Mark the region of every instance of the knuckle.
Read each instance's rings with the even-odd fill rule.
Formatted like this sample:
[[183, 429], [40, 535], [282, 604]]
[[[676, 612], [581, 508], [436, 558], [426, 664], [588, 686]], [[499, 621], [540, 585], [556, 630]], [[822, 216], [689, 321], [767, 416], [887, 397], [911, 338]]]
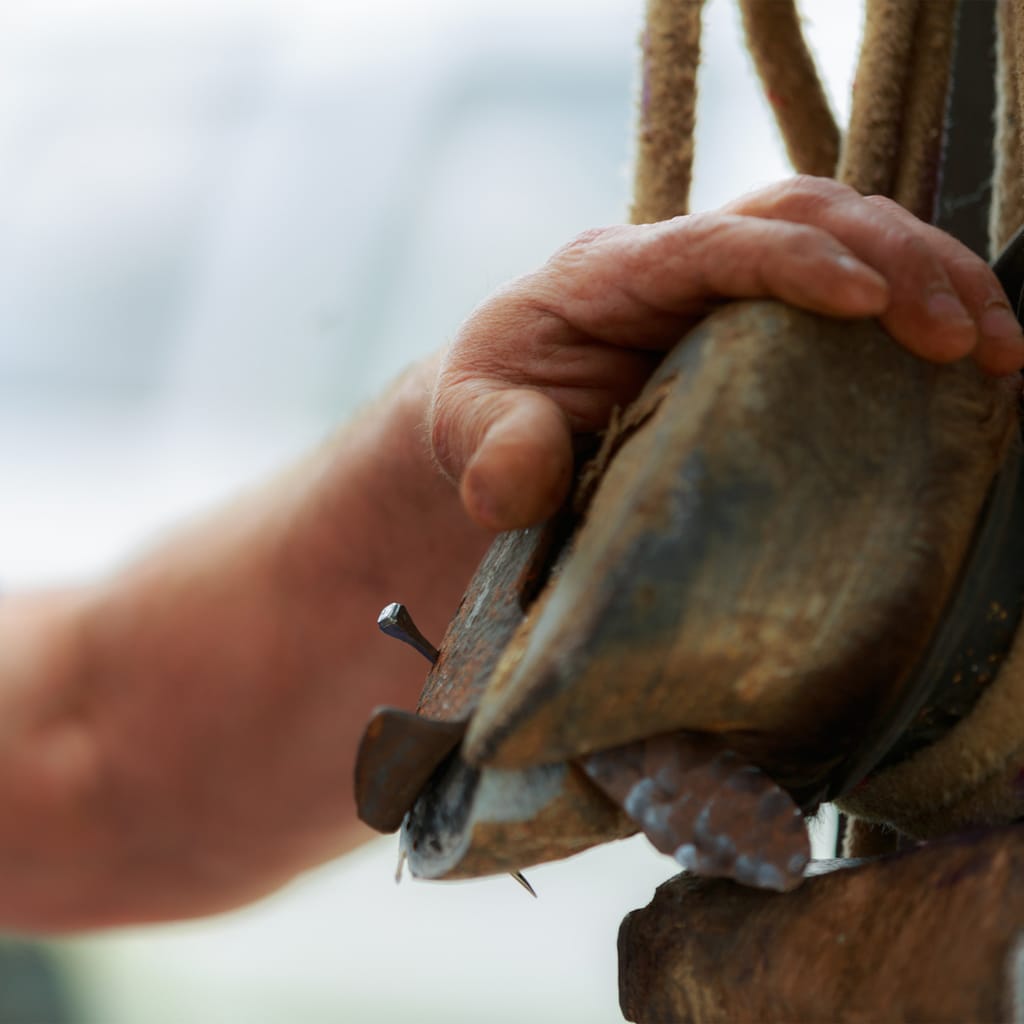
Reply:
[[793, 177], [782, 183], [783, 193], [792, 199], [811, 205], [826, 203], [849, 198], [857, 194], [852, 188], [833, 179], [801, 174]]
[[1002, 292], [1001, 286], [990, 267], [977, 255], [965, 247], [958, 247], [948, 260], [948, 265], [951, 272], [968, 280], [974, 279], [987, 286], [994, 285]]
[[445, 472], [456, 479], [460, 476], [467, 449], [472, 447], [476, 416], [476, 392], [480, 386], [478, 376], [472, 372], [472, 364], [467, 364], [458, 351], [451, 351], [445, 360], [437, 376], [427, 415], [426, 432], [435, 459]]
[[783, 218], [812, 219], [822, 210], [833, 205], [847, 201], [859, 195], [851, 187], [833, 179], [800, 174], [785, 179], [753, 197], [757, 206], [766, 206], [772, 214]]
[[833, 194], [838, 191], [842, 191], [845, 187], [833, 179], [804, 174], [795, 174], [786, 183], [792, 191], [798, 194], [806, 194], [814, 196]]
[[894, 217], [898, 216], [902, 218], [906, 215], [907, 211], [896, 201], [890, 197], [878, 194], [873, 194], [863, 197], [864, 201], [883, 213]]
[[727, 234], [729, 223], [744, 220], [740, 216], [717, 211], [702, 211], [655, 225], [642, 226], [647, 236], [641, 245], [623, 247], [620, 266], [624, 268], [626, 276], [643, 271], [652, 260], [665, 261], [685, 253], [688, 262], [699, 260], [706, 245], [712, 240], [720, 241]]
[[746, 222], [747, 218], [741, 215], [728, 211], [719, 210], [717, 211], [702, 211], [691, 214], [679, 223], [679, 234], [683, 235], [688, 242], [719, 236], [724, 231]]
[[947, 262], [948, 270], [963, 298], [969, 302], [974, 302], [981, 306], [1000, 305], [1008, 305], [1007, 297], [1002, 285], [989, 266], [982, 258], [965, 247], [957, 250]]
[[676, 233], [677, 244], [680, 250], [685, 251], [688, 272], [700, 268], [708, 259], [719, 258], [725, 253], [740, 257], [748, 255], [752, 246], [756, 247], [758, 237], [765, 222], [737, 213], [721, 211], [707, 211], [691, 214]]
[[938, 258], [932, 246], [918, 234], [904, 228], [897, 227], [890, 230], [887, 247], [892, 254], [900, 259], [905, 266], [914, 265], [927, 266], [928, 270], [939, 270]]
[[[835, 240], [828, 232], [812, 223], [807, 223], [796, 221], [779, 221], [776, 227], [778, 234], [778, 245], [786, 247], [781, 250], [783, 254], [793, 253], [802, 254], [825, 247], [834, 248], [837, 244]], [[773, 249], [765, 252], [765, 256], [770, 258], [776, 255]]]
[[453, 404], [448, 391], [442, 380], [437, 387], [430, 407], [428, 421], [428, 431], [431, 449], [437, 462], [447, 474], [457, 476], [453, 444], [454, 426]]
[[548, 262], [556, 263], [579, 260], [618, 229], [614, 227], [599, 227], [585, 230], [577, 235], [567, 243], [556, 250]]
[[612, 238], [621, 238], [624, 232], [638, 232], [639, 228], [618, 225], [584, 231], [557, 250], [539, 270], [527, 276], [520, 292], [521, 304], [520, 314], [532, 322], [535, 327], [542, 328], [544, 320], [552, 320], [555, 324], [572, 318], [575, 311], [594, 302], [611, 287], [614, 281], [629, 275], [634, 247], [629, 244], [613, 246], [605, 244]]
[[504, 407], [508, 388], [509, 370], [500, 368], [500, 354], [460, 350], [457, 342], [439, 371], [428, 408], [424, 432], [435, 460], [444, 472], [457, 481], [491, 424]]

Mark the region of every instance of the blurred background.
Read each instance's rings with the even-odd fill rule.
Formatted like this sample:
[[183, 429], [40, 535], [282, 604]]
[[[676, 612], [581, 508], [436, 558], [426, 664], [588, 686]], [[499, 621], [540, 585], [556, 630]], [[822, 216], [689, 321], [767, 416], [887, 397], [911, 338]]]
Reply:
[[[630, 192], [629, 158], [640, 0], [322, 0], [43, 0], [0, 7], [0, 590], [87, 580], [116, 568], [177, 520], [209, 507], [313, 445], [408, 362], [445, 342], [471, 308], [503, 280], [534, 267], [577, 232], [625, 218]], [[396, 842], [386, 838], [299, 879], [284, 891], [246, 910], [205, 921], [69, 938], [45, 946], [0, 938], [0, 1024], [200, 1024], [365, 1021], [618, 1022], [615, 941], [618, 922], [674, 870], [642, 840], [627, 841], [528, 872], [541, 897], [534, 902], [507, 878], [451, 885], [393, 881]], [[706, 209], [788, 172], [770, 117], [754, 81], [731, 0], [711, 0], [706, 10], [694, 206]], [[840, 117], [846, 116], [861, 4], [803, 0], [806, 25]]]

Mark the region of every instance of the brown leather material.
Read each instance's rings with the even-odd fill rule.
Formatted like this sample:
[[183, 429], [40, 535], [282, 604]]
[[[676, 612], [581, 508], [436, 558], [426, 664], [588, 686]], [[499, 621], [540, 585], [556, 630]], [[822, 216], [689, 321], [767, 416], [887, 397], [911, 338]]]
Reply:
[[770, 779], [712, 737], [675, 732], [583, 757], [580, 763], [587, 776], [638, 824], [656, 849], [673, 857], [685, 868], [702, 877], [725, 877], [758, 888], [786, 891], [799, 885], [810, 856], [810, 844], [800, 809], [787, 794]]

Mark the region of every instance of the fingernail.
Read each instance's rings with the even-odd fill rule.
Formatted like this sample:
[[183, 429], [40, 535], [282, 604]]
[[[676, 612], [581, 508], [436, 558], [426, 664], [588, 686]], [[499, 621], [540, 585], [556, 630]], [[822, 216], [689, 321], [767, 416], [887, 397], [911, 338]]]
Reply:
[[970, 317], [962, 303], [954, 293], [942, 290], [932, 293], [927, 300], [926, 308], [930, 317], [943, 321], [952, 325], [959, 322], [974, 325]]
[[986, 308], [979, 322], [979, 328], [985, 337], [1002, 342], [1019, 342], [1024, 343], [1024, 336], [1020, 325], [1016, 318], [1008, 307], [1000, 303]]

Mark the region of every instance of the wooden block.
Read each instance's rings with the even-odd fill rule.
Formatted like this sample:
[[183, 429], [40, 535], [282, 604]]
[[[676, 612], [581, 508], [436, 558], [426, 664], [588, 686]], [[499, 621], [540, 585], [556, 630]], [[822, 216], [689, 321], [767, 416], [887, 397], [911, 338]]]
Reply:
[[826, 862], [800, 889], [784, 895], [755, 891], [721, 880], [705, 881], [681, 874], [660, 887], [650, 905], [627, 916], [619, 932], [620, 1003], [626, 1019], [636, 1022], [765, 1022], [990, 1021], [1020, 1019], [1020, 994], [1014, 991], [1019, 937], [1024, 924], [1024, 824], [931, 844], [878, 860]]

